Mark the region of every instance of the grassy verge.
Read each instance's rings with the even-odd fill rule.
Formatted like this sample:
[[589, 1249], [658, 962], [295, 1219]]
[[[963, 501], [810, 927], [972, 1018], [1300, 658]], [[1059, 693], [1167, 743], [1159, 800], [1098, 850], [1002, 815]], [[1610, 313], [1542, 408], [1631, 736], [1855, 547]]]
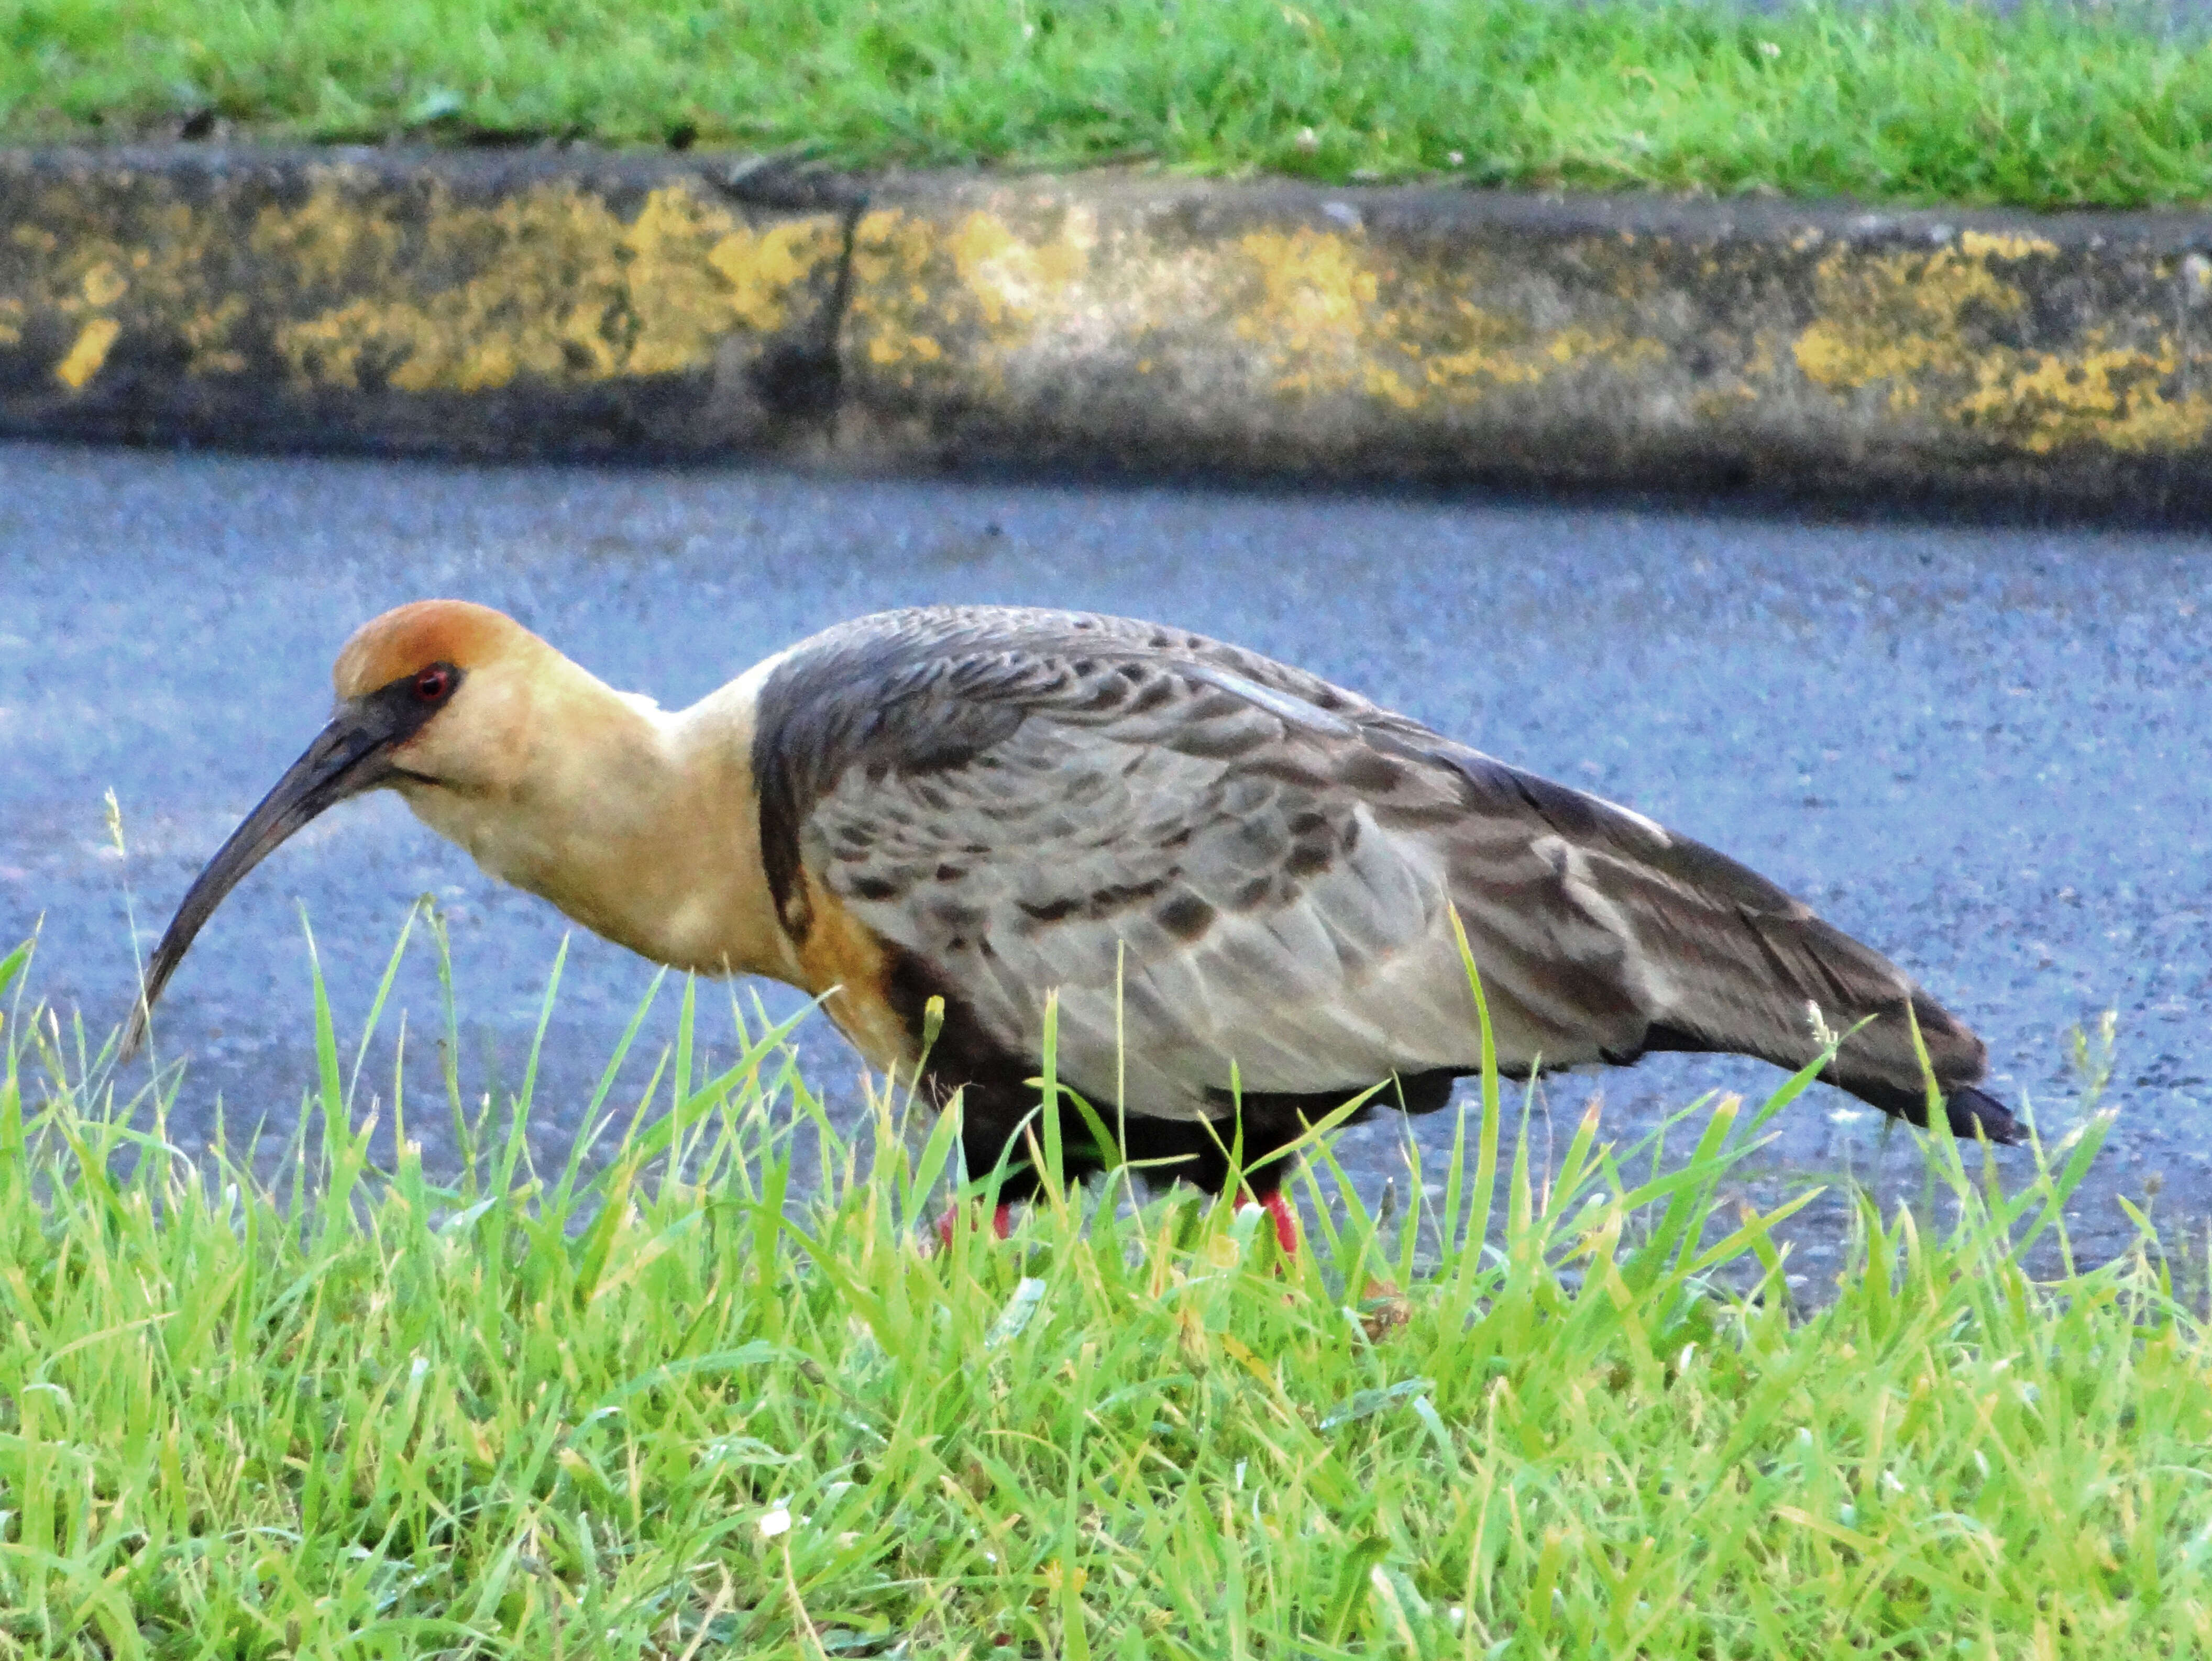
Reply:
[[[1586, 1124], [1548, 1180], [1534, 1176], [1493, 1078], [1445, 1173], [1444, 1202], [1383, 1224], [1355, 1204], [1286, 1264], [1261, 1228], [1183, 1198], [1130, 1209], [1066, 1195], [1040, 1205], [1005, 1246], [964, 1233], [932, 1258], [915, 1247], [939, 1203], [950, 1126], [908, 1140], [888, 1098], [855, 1143], [839, 1138], [769, 1032], [717, 1077], [696, 1076], [696, 1009], [605, 1164], [534, 1172], [526, 1151], [527, 1085], [509, 1114], [471, 1118], [458, 1180], [426, 1177], [396, 1101], [380, 1127], [319, 1003], [321, 1082], [277, 1181], [169, 1146], [159, 1096], [118, 1105], [97, 1055], [26, 998], [17, 953], [0, 1087], [0, 1655], [787, 1656], [2084, 1656], [2202, 1654], [2212, 1642], [2211, 1333], [2175, 1300], [2152, 1250], [2048, 1286], [2022, 1276], [2019, 1252], [2057, 1220], [2098, 1127], [2016, 1199], [1984, 1197], [1945, 1143], [1931, 1150], [1965, 1219], [1942, 1237], [1863, 1210], [1856, 1272], [1820, 1313], [1790, 1315], [1767, 1216], [1701, 1228], [1717, 1185], [1795, 1085], [1760, 1111], [1699, 1110], [1687, 1166], [1646, 1182], [1625, 1174]], [[788, 1191], [793, 1144], [818, 1139], [830, 1182], [803, 1203]], [[1712, 1277], [1747, 1265], [1757, 1294], [1732, 1295]]]
[[2212, 199], [2212, 44], [2153, 29], [2123, 9], [2032, 3], [2008, 17], [1950, 0], [1801, 4], [1761, 16], [1711, 0], [905, 0], [896, 5], [844, 0], [582, 0], [553, 8], [526, 0], [19, 0], [0, 22], [0, 137], [19, 142], [198, 131], [224, 122], [257, 136], [321, 139], [572, 136], [621, 144], [806, 147], [833, 162], [1068, 167], [1138, 161], [1214, 175], [1262, 171], [1329, 179], [1444, 178], [1489, 185], [1845, 194], [1873, 200], [2126, 206]]

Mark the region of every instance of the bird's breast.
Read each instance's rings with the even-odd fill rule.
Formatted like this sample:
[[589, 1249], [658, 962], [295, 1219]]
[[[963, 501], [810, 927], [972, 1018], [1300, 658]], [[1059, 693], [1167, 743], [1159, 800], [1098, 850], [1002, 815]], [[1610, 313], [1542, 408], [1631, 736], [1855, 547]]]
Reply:
[[903, 1009], [895, 994], [893, 950], [810, 875], [803, 874], [805, 935], [794, 943], [801, 989], [822, 999], [823, 1010], [872, 1066], [889, 1073], [911, 1067], [919, 1057], [921, 1010]]

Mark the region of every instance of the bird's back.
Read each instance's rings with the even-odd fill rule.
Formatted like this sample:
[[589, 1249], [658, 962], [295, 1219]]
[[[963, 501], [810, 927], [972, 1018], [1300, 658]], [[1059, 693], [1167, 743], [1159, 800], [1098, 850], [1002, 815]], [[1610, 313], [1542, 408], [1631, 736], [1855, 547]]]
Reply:
[[854, 996], [880, 999], [917, 1040], [928, 997], [945, 1000], [938, 1059], [955, 1070], [1027, 1079], [1036, 1068], [1047, 992], [1060, 991], [1060, 1076], [1132, 1111], [1181, 1118], [1222, 1112], [1230, 1092], [1349, 1093], [1384, 1078], [1473, 1067], [1480, 1040], [1451, 912], [1463, 920], [1509, 1070], [1632, 1059], [1652, 1048], [1735, 1050], [1796, 1067], [1820, 1053], [1826, 1031], [1870, 1024], [1845, 1041], [1834, 1077], [1891, 1111], [1910, 1112], [1923, 1094], [1913, 1021], [1945, 1086], [1969, 1086], [1983, 1068], [1979, 1041], [1891, 964], [1736, 862], [1614, 804], [1520, 771], [1314, 676], [1208, 638], [1131, 620], [1028, 609], [973, 607], [889, 612], [836, 627], [788, 652], [762, 682], [752, 747], [764, 870], [789, 927], [803, 934], [832, 906], [883, 943], [883, 971]]

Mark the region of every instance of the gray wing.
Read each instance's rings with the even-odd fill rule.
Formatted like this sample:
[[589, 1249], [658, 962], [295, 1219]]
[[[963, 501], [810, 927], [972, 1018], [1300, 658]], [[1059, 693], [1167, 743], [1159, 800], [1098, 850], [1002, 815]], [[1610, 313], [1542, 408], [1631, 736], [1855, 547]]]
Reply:
[[[1628, 1060], [1653, 1047], [1737, 1049], [1796, 1065], [1817, 1051], [1808, 1001], [1838, 1027], [1914, 997], [1900, 972], [1743, 868], [1608, 803], [1523, 774], [1315, 678], [1199, 636], [1073, 614], [977, 608], [889, 614], [835, 630], [795, 650], [763, 686], [754, 752], [766, 867], [780, 903], [792, 903], [800, 867], [948, 999], [966, 1050], [1036, 1057], [1047, 992], [1060, 991], [1060, 1070], [1094, 1098], [1172, 1118], [1218, 1111], [1224, 1091], [1352, 1092], [1390, 1076], [1478, 1064], [1479, 1026], [1449, 918], [1459, 908], [1483, 978], [1505, 1068]], [[1862, 1040], [1902, 1088], [1918, 1077]], [[1923, 999], [1934, 1048], [1950, 1018]]]

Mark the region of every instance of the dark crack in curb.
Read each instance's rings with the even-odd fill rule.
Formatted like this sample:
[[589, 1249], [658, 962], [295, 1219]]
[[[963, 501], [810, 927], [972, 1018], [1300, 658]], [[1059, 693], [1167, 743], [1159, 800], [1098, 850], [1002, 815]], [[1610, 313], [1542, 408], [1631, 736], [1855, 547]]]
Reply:
[[772, 155], [748, 158], [704, 178], [726, 196], [748, 205], [791, 212], [833, 211], [837, 215], [842, 240], [830, 294], [810, 338], [779, 340], [766, 349], [750, 371], [750, 380], [763, 405], [774, 415], [793, 422], [816, 424], [832, 446], [843, 385], [840, 339], [851, 300], [853, 264], [858, 227], [870, 198], [859, 180], [813, 165], [801, 157]]

